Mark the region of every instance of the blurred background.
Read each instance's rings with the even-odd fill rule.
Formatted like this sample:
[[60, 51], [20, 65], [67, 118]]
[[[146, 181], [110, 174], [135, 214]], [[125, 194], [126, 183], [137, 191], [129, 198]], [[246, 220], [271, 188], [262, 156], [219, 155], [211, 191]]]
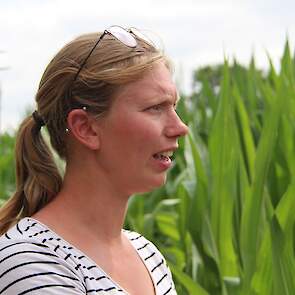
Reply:
[[59, 0], [8, 0], [0, 0], [0, 59], [1, 107], [1, 130], [8, 130], [17, 126], [25, 111], [28, 106], [34, 107], [34, 96], [41, 76], [46, 66], [55, 53], [67, 42], [82, 33], [102, 30], [113, 24], [117, 24], [128, 27], [133, 26], [148, 31], [154, 41], [164, 48], [174, 61], [176, 69], [175, 76], [180, 91], [187, 94], [192, 92], [193, 71], [201, 66], [222, 63], [225, 56], [231, 59], [235, 56], [238, 61], [247, 66], [253, 53], [258, 68], [266, 68], [268, 64], [267, 53], [271, 56], [276, 67], [283, 50], [285, 40], [288, 35], [292, 49], [295, 32], [295, 24], [294, 20], [295, 2], [290, 0], [279, 1], [273, 0], [242, 0], [238, 1], [230, 0], [168, 0], [148, 0], [139, 2], [134, 0], [117, 1], [113, 0], [105, 1], [89, 0], [81, 1]]

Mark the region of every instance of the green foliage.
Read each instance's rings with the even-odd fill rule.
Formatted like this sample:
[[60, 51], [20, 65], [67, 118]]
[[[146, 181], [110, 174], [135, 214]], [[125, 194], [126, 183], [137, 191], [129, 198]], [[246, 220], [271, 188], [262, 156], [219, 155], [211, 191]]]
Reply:
[[5, 134], [0, 135], [0, 206], [6, 198], [7, 199], [13, 192], [15, 184], [14, 156], [15, 135], [11, 135], [7, 133], [3, 133]]
[[158, 246], [167, 259], [176, 282], [178, 294], [263, 295], [293, 294], [295, 288], [293, 276], [295, 271], [294, 242], [294, 225], [295, 165], [295, 59], [290, 54], [289, 46], [287, 42], [282, 59], [280, 71], [276, 73], [270, 58], [270, 69], [267, 73], [257, 70], [253, 58], [248, 68], [240, 66], [236, 61], [230, 66], [226, 60], [222, 66], [202, 68], [194, 74], [196, 90], [190, 97], [183, 97], [178, 113], [190, 127], [190, 134], [181, 143], [181, 148], [175, 158], [175, 165], [170, 173], [166, 186], [155, 192], [141, 196], [136, 196], [132, 199], [126, 221], [126, 225], [145, 234]]

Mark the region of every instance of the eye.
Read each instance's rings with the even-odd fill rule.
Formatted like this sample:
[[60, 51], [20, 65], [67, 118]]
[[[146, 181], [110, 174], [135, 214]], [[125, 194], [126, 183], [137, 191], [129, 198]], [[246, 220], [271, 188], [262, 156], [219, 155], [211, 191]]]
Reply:
[[163, 105], [161, 104], [156, 104], [158, 105], [154, 105], [152, 106], [147, 108], [146, 110], [149, 111], [155, 112], [159, 112], [163, 109]]

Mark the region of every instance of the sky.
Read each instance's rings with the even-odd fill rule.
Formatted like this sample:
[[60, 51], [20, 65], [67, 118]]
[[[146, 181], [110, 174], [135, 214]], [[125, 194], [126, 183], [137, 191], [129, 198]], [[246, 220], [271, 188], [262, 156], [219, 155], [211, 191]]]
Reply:
[[85, 0], [81, 1], [69, 0], [0, 0], [0, 80], [1, 98], [0, 131], [11, 130], [17, 127], [27, 108], [35, 108], [34, 97], [42, 74], [46, 66], [57, 51], [66, 43], [81, 34], [90, 32], [101, 31], [114, 24], [126, 27], [135, 27], [147, 33], [170, 57], [173, 61], [175, 66], [175, 73], [174, 77], [180, 92], [188, 94], [192, 91], [192, 74], [194, 70], [202, 66], [222, 63], [225, 57], [231, 60], [235, 57], [241, 64], [247, 65], [254, 54], [257, 66], [266, 69], [268, 64], [267, 52], [278, 66], [287, 35], [293, 52], [295, 36], [295, 23], [294, 19], [295, 1], [287, 0], [235, 0], [147, 0], [143, 1], [127, 0], [122, 1], [114, 0]]

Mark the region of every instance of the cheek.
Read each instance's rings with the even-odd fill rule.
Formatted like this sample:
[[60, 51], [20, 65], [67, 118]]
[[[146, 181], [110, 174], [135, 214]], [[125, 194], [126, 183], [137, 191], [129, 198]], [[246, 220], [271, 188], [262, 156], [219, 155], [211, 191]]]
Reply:
[[148, 148], [150, 144], [153, 145], [158, 141], [161, 133], [160, 125], [155, 121], [145, 118], [142, 115], [140, 118], [136, 118], [130, 119], [125, 123], [120, 125], [118, 129], [118, 133], [120, 134], [120, 138], [125, 142], [127, 141], [127, 145], [133, 145], [133, 150], [136, 149], [142, 151], [146, 148]]

